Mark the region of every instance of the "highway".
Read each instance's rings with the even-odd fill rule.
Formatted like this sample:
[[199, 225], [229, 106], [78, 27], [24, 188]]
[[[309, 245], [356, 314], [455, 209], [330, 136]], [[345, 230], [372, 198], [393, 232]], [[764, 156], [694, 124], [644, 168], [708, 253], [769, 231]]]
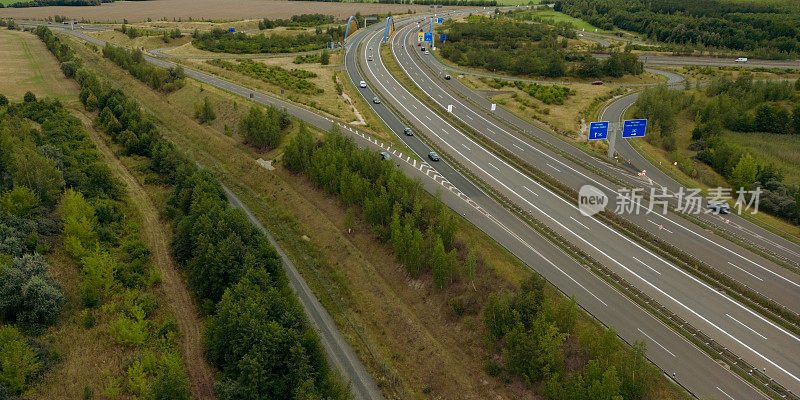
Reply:
[[[711, 398], [737, 398], [746, 399], [763, 398], [758, 392], [709, 358], [688, 342], [631, 302], [538, 235], [529, 227], [517, 219], [452, 170], [448, 170], [442, 163], [437, 163], [437, 171], [464, 192], [469, 194], [475, 204], [480, 205], [477, 209], [468, 202], [453, 203], [448, 195], [443, 198], [456, 210], [462, 210], [469, 220], [476, 224], [567, 293], [575, 295], [579, 303], [603, 321], [615, 327], [623, 338], [630, 340], [646, 340], [649, 344], [649, 357], [666, 371], [676, 371], [677, 380], [699, 395]], [[186, 74], [193, 78], [246, 97], [252, 92], [256, 101], [285, 108], [293, 115], [325, 129], [331, 125], [331, 121], [302, 108], [281, 101], [214, 77], [187, 69]], [[352, 70], [354, 45], [348, 45], [348, 71], [355, 79], [359, 78], [358, 72]], [[397, 119], [388, 123], [397, 133], [403, 125]], [[163, 66], [171, 66], [167, 62], [148, 57], [148, 61]], [[427, 150], [420, 141], [414, 150], [423, 155]], [[745, 329], [733, 327], [726, 328], [740, 335], [744, 334]], [[392, 114], [384, 110], [378, 114], [387, 121]], [[746, 323], [750, 323], [749, 317], [740, 315], [734, 310]], [[356, 34], [364, 36], [373, 30], [365, 30]], [[420, 126], [426, 126], [421, 120], [417, 120]], [[708, 385], [708, 381], [714, 382], [713, 388]], [[559, 204], [559, 200], [550, 200], [555, 204]], [[708, 297], [709, 293], [704, 292], [702, 297]], [[357, 43], [354, 37], [349, 43]]]
[[[518, 118], [509, 117], [506, 112], [499, 119], [489, 111], [489, 103], [475, 94], [455, 80], [445, 81], [437, 68], [440, 64], [430, 55], [424, 56], [411, 41], [417, 39], [410, 34], [417, 30], [405, 27], [392, 40], [392, 48], [398, 62], [417, 87], [444, 109], [453, 104], [453, 116], [543, 172], [556, 178], [576, 191], [588, 184], [597, 187], [611, 199], [615, 199], [618, 186], [546, 149], [540, 147], [523, 135], [514, 132], [514, 126], [519, 127], [552, 146], [570, 154], [593, 168], [602, 170], [617, 179], [643, 189], [650, 193], [650, 189], [655, 187], [649, 180], [641, 178], [627, 170], [610, 168], [603, 162], [579, 150], [537, 127]], [[634, 214], [626, 213], [621, 215], [632, 223], [730, 277], [782, 305], [796, 313], [800, 313], [800, 276], [775, 263], [720, 237], [712, 235], [690, 222], [674, 215], [651, 212], [642, 211]], [[703, 218], [724, 224], [724, 218], [706, 214]], [[786, 254], [791, 262], [800, 264], [800, 255]], [[465, 92], [473, 93], [467, 102], [464, 98]], [[424, 62], [430, 63], [427, 68], [423, 67]], [[481, 109], [479, 101], [486, 105]], [[670, 188], [674, 194], [678, 188]], [[451, 88], [456, 85], [461, 90]]]
[[[797, 358], [787, 354], [798, 352], [800, 339], [711, 288], [593, 218], [588, 218], [580, 214], [574, 206], [557, 196], [476, 143], [407, 92], [384, 67], [378, 51], [380, 36], [375, 34], [368, 38], [360, 57], [367, 79], [385, 102], [390, 103], [431, 140], [488, 184], [554, 230], [646, 293], [725, 345], [755, 364], [769, 366], [786, 386], [800, 387], [796, 372], [798, 368]], [[560, 168], [570, 168], [542, 153], [526, 157], [535, 158], [544, 163], [543, 172], [557, 174]], [[353, 67], [353, 48], [349, 47], [347, 60], [349, 73], [355, 82], [359, 77]], [[410, 27], [399, 29], [392, 42], [395, 47], [399, 38], [407, 37]], [[516, 144], [524, 151], [536, 152], [532, 146], [525, 148], [525, 142]], [[367, 53], [371, 47], [374, 62], [366, 61]], [[372, 106], [380, 115], [385, 105]], [[762, 336], [754, 336], [752, 331], [759, 331]], [[466, 124], [473, 125], [465, 115]], [[492, 138], [501, 135], [489, 133]]]
[[[781, 259], [798, 268], [800, 264], [800, 246], [745, 219], [735, 213], [722, 216], [718, 216], [711, 214], [706, 214], [698, 216], [702, 221], [716, 229], [733, 236]], [[681, 189], [682, 185], [653, 165], [633, 148], [629, 142], [621, 138], [621, 132], [615, 132], [617, 136], [615, 143], [615, 152], [633, 166], [635, 170], [646, 170], [649, 178], [660, 187], [666, 187], [674, 193]], [[600, 120], [618, 122], [622, 120], [623, 114], [638, 98], [639, 93], [633, 93], [616, 100], [606, 107], [601, 114]]]

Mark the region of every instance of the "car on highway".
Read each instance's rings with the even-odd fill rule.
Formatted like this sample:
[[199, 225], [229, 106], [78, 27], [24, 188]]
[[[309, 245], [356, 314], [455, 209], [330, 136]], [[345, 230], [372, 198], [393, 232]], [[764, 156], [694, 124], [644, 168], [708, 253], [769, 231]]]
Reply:
[[728, 214], [730, 213], [730, 209], [728, 205], [729, 204], [721, 203], [709, 203], [707, 206], [708, 209], [713, 211], [719, 214]]
[[426, 47], [421, 47], [421, 51], [424, 52], [426, 51]]
[[440, 160], [440, 158], [437, 153], [432, 151], [428, 154], [428, 158], [432, 161], [436, 162]]
[[738, 57], [734, 62], [742, 63], [746, 63], [748, 60], [748, 58], [744, 57]]
[[419, 42], [418, 41], [417, 46], [421, 46], [421, 42]]
[[374, 104], [380, 104], [381, 102], [379, 98], [378, 97], [374, 97], [372, 101], [373, 101]]
[[410, 128], [406, 127], [403, 132], [406, 136], [413, 136], [413, 132]]
[[450, 80], [451, 78], [452, 77], [448, 74], [447, 73], [444, 77], [445, 80]]
[[367, 88], [367, 86], [366, 82], [362, 80], [361, 82], [360, 80], [360, 87], [363, 88]]
[[595, 81], [590, 84], [594, 85], [603, 85], [603, 81]]
[[424, 50], [423, 53], [424, 54], [429, 54], [428, 50]]
[[380, 155], [382, 159], [387, 160], [391, 159], [391, 158], [389, 153], [384, 151], [385, 152], [381, 152]]
[[369, 61], [373, 61], [373, 57], [370, 55], [367, 60]]

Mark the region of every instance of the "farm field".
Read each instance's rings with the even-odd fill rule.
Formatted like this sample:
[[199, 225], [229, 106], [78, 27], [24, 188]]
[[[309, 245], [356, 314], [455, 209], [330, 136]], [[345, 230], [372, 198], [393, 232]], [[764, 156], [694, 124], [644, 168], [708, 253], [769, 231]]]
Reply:
[[63, 76], [58, 69], [58, 63], [49, 53], [43, 43], [34, 36], [24, 32], [4, 30], [0, 30], [0, 83], [1, 81], [0, 92], [13, 100], [21, 100], [26, 91], [32, 91], [38, 96], [49, 96], [61, 99], [73, 98], [77, 90], [77, 85]]
[[[228, 1], [204, 0], [157, 0], [155, 1], [140, 1], [105, 3], [100, 6], [84, 7], [56, 6], [52, 7], [10, 8], [0, 9], [0, 18], [20, 18], [42, 19], [55, 15], [63, 15], [71, 18], [89, 20], [97, 22], [121, 22], [125, 19], [131, 22], [141, 22], [149, 18], [155, 21], [163, 18], [202, 19], [215, 21], [260, 18], [289, 18], [293, 15], [308, 13], [319, 13], [332, 15], [342, 20], [359, 12], [364, 15], [392, 13], [421, 12], [429, 10], [431, 6], [415, 5], [366, 3], [292, 2], [289, 7], [285, 1], [271, 0], [234, 0]], [[457, 7], [444, 7], [438, 10], [449, 10]]]

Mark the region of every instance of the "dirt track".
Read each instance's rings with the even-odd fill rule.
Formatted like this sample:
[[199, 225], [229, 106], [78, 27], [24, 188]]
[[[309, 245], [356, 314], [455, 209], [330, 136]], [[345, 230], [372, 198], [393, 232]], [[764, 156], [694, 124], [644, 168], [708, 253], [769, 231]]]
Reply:
[[214, 379], [212, 370], [203, 357], [202, 337], [203, 323], [198, 317], [195, 307], [183, 281], [176, 268], [171, 257], [168, 245], [168, 238], [165, 232], [168, 227], [160, 221], [158, 212], [145, 190], [118, 159], [110, 148], [106, 145], [105, 138], [92, 128], [91, 118], [82, 114], [78, 114], [87, 128], [88, 133], [114, 174], [126, 184], [129, 197], [143, 218], [141, 229], [162, 278], [161, 286], [164, 291], [181, 334], [180, 343], [181, 353], [189, 382], [192, 398], [196, 400], [215, 399], [213, 387]]
[[[110, 22], [128, 20], [132, 22], [145, 21], [148, 17], [155, 21], [165, 17], [169, 20], [176, 18], [188, 19], [231, 20], [271, 18], [288, 18], [294, 15], [308, 13], [318, 13], [329, 14], [342, 19], [347, 18], [357, 12], [366, 15], [391, 12], [396, 14], [405, 13], [409, 10], [420, 12], [430, 10], [430, 6], [414, 5], [366, 3], [342, 3], [320, 2], [261, 0], [156, 0], [152, 1], [126, 1], [110, 3], [104, 3], [100, 6], [65, 6], [0, 9], [0, 18], [35, 19], [43, 19], [50, 16], [61, 15], [77, 19], [86, 19], [97, 22]], [[456, 7], [444, 7], [436, 10], [452, 9]]]

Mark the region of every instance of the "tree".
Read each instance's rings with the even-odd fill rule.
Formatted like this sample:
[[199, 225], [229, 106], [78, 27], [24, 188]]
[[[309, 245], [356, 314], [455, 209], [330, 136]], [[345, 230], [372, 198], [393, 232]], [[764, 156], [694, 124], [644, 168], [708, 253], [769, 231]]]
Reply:
[[731, 175], [730, 182], [734, 190], [738, 190], [741, 188], [748, 190], [752, 184], [752, 183], [756, 181], [756, 177], [758, 173], [758, 166], [752, 156], [748, 153], [740, 158], [735, 168], [732, 170]]
[[22, 145], [11, 155], [12, 159], [9, 168], [13, 182], [17, 185], [22, 185], [33, 190], [45, 205], [50, 206], [54, 205], [65, 184], [57, 163], [54, 159], [41, 154], [34, 148], [30, 146]]
[[239, 133], [244, 137], [246, 142], [260, 149], [273, 149], [278, 146], [282, 137], [282, 130], [285, 125], [282, 125], [279, 113], [274, 107], [269, 107], [266, 114], [260, 107], [252, 106], [248, 115], [241, 120], [239, 126]]
[[484, 317], [484, 321], [487, 331], [490, 340], [495, 341], [502, 339], [508, 331], [510, 331], [514, 326], [516, 319], [511, 306], [513, 299], [513, 294], [507, 291], [496, 293], [491, 293], [483, 310]]
[[330, 54], [327, 49], [324, 49], [320, 55], [320, 61], [321, 65], [328, 65], [330, 61]]
[[432, 271], [434, 284], [437, 288], [442, 289], [450, 279], [450, 274], [448, 258], [443, 245], [441, 237], [436, 235], [430, 262]]
[[9, 100], [8, 99], [5, 95], [1, 94], [0, 95], [0, 107], [6, 106], [9, 104]]
[[37, 359], [36, 354], [17, 329], [12, 326], [0, 326], [0, 387], [4, 387], [11, 395], [20, 395], [25, 391], [27, 384], [39, 371], [41, 367], [41, 363]]
[[30, 189], [23, 185], [19, 185], [4, 193], [0, 194], [0, 210], [21, 217], [26, 217], [38, 206], [40, 201], [38, 196]]
[[210, 123], [215, 120], [216, 116], [213, 105], [207, 96], [204, 100], [195, 104], [195, 117], [201, 124], [206, 123]]
[[155, 380], [154, 380], [149, 394], [147, 400], [186, 400], [190, 399], [189, 386], [180, 356], [172, 352], [168, 352], [162, 357]]
[[29, 91], [24, 94], [24, 98], [23, 99], [25, 103], [29, 103], [36, 102], [36, 95]]
[[49, 275], [47, 262], [38, 254], [27, 254], [20, 257], [15, 258], [7, 265], [0, 265], [0, 319], [30, 325], [42, 325], [54, 323], [60, 313], [64, 302], [64, 297], [57, 282]]
[[64, 240], [65, 247], [70, 255], [77, 260], [80, 260], [88, 251], [94, 247], [98, 239], [98, 223], [94, 208], [85, 200], [82, 194], [71, 189], [68, 189], [64, 196], [62, 204], [62, 212]]

